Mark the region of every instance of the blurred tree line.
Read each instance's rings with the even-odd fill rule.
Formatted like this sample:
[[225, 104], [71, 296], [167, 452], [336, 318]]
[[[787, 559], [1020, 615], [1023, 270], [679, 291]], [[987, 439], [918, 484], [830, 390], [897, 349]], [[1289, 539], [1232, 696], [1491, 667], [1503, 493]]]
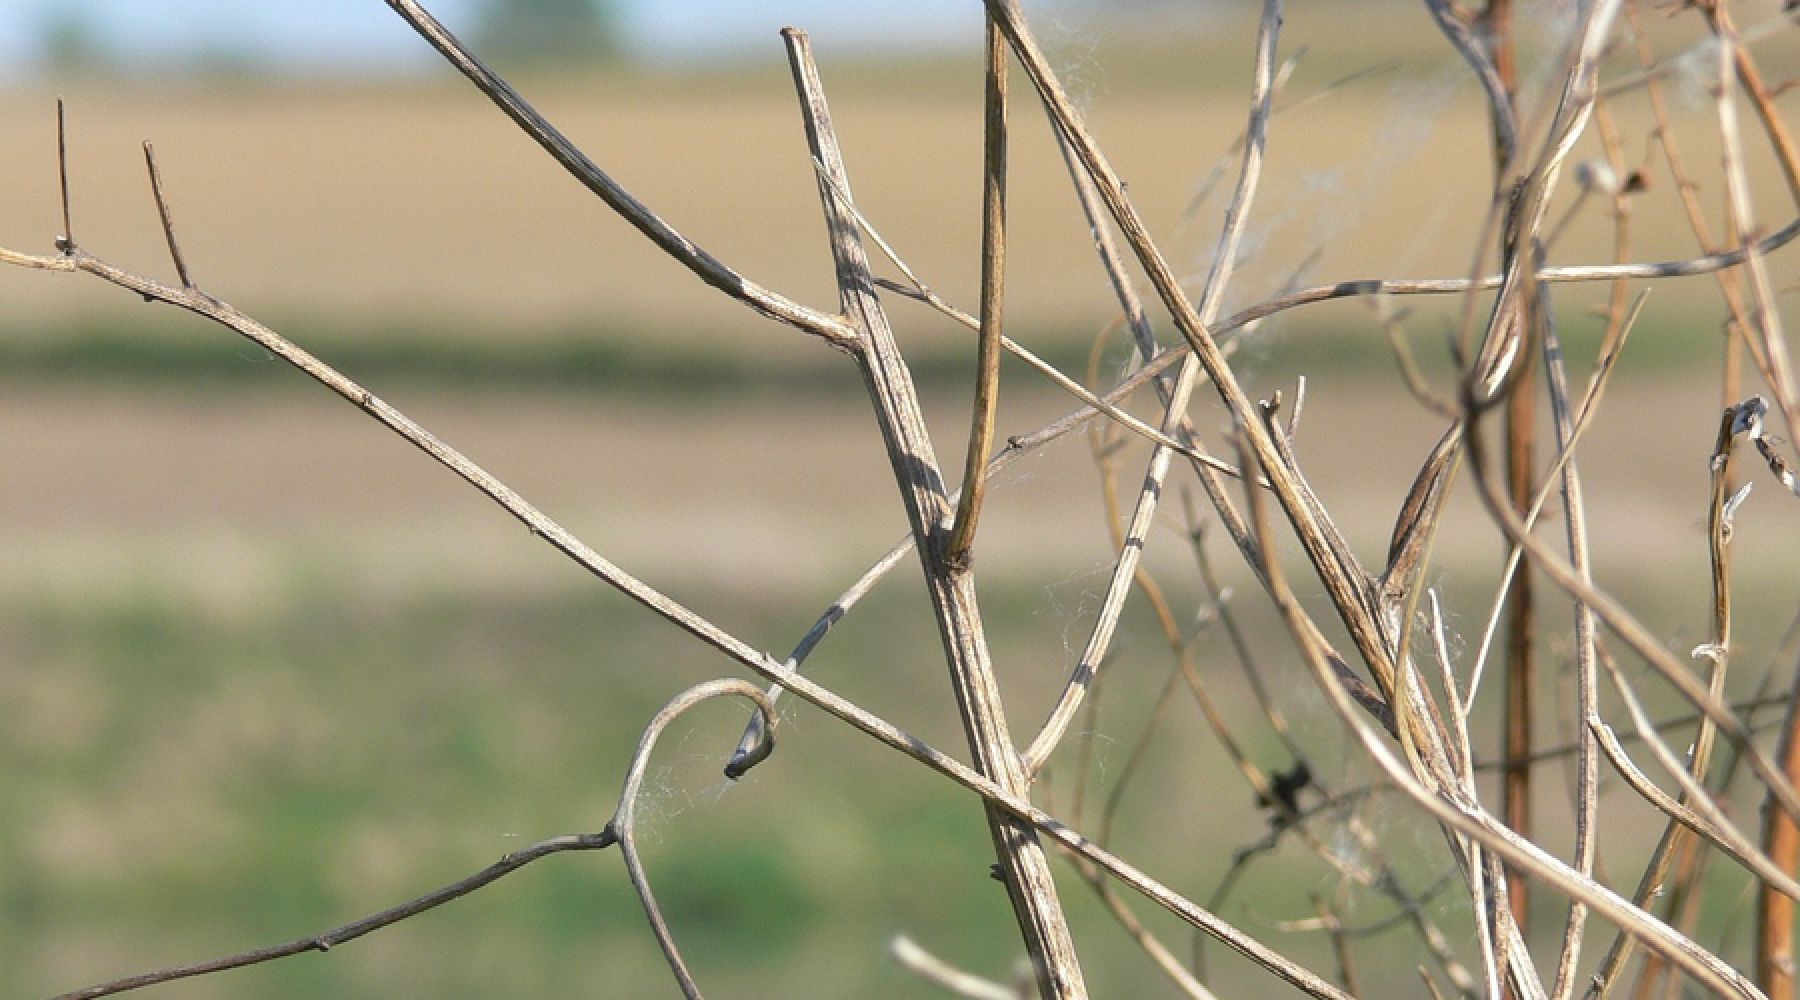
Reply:
[[612, 5], [601, 0], [486, 0], [481, 6], [474, 39], [477, 50], [501, 62], [542, 66], [571, 65], [609, 60], [619, 54], [616, 18]]
[[[476, 50], [505, 68], [563, 68], [611, 61], [621, 54], [617, 13], [611, 0], [478, 0], [471, 22], [452, 25], [458, 32], [467, 31]], [[118, 53], [91, 11], [76, 3], [58, 3], [37, 27], [44, 69], [55, 76], [112, 72], [118, 70]], [[229, 62], [240, 73], [254, 71], [255, 61], [248, 53], [222, 50], [209, 41], [209, 46], [181, 57], [199, 67]]]

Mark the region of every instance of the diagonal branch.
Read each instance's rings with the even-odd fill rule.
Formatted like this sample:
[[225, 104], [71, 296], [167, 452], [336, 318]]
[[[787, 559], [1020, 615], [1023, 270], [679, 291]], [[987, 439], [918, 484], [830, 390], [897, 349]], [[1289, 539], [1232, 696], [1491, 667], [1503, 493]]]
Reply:
[[1368, 598], [1369, 580], [1346, 577], [1327, 533], [1336, 530], [1318, 522], [1260, 420], [1258, 412], [1226, 362], [1211, 324], [1201, 317], [1151, 237], [1139, 212], [1126, 194], [1122, 182], [1089, 133], [1023, 19], [1016, 0], [987, 0], [989, 9], [1001, 19], [1013, 48], [1051, 113], [1057, 127], [1074, 148], [1162, 302], [1237, 425], [1244, 428], [1250, 447], [1361, 655], [1383, 690], [1391, 690], [1392, 656]]
[[281, 944], [216, 959], [126, 977], [58, 995], [51, 1000], [91, 1000], [173, 981], [245, 967], [310, 952], [325, 952], [391, 925], [470, 894], [531, 863], [556, 853], [605, 849], [619, 842], [610, 829], [595, 833], [559, 836], [508, 854], [478, 872], [408, 902], [324, 932]]
[[[1301, 626], [1298, 604], [1275, 557], [1268, 560], [1270, 587], [1276, 604], [1339, 721], [1356, 737], [1366, 754], [1402, 792], [1441, 823], [1473, 839], [1519, 869], [1584, 902], [1719, 994], [1759, 999], [1762, 995], [1753, 983], [1699, 945], [1587, 876], [1573, 870], [1528, 840], [1519, 837], [1474, 802], [1449, 787], [1426, 788], [1366, 720], [1359, 715], [1329, 669], [1322, 652]], [[1245, 491], [1256, 528], [1267, 549], [1273, 540], [1261, 491]], [[1509, 510], [1497, 489], [1491, 489], [1491, 504]], [[1520, 969], [1509, 970], [1518, 977]]]
[[801, 305], [746, 278], [696, 244], [645, 206], [616, 182], [537, 111], [513, 87], [483, 64], [450, 32], [415, 0], [387, 0], [388, 5], [524, 131], [581, 183], [671, 257], [712, 286], [741, 301], [759, 313], [819, 337], [842, 349], [855, 337], [842, 319]]
[[[1043, 766], [1065, 734], [1087, 692], [1091, 691], [1110, 645], [1144, 547], [1144, 538], [1154, 518], [1173, 455], [1159, 446], [1153, 450], [1094, 630], [1054, 707], [1026, 753], [1027, 765], [1034, 773]], [[1218, 311], [1260, 177], [1273, 91], [1274, 57], [1281, 18], [1280, 0], [1269, 0], [1264, 5], [1258, 33], [1247, 134], [1241, 171], [1203, 294], [1200, 318], [1211, 323]], [[1187, 420], [1188, 401], [1197, 384], [1200, 366], [1191, 354], [1184, 360], [1164, 409], [1163, 434], [1179, 434]], [[1075, 142], [1064, 133], [1065, 155]]]

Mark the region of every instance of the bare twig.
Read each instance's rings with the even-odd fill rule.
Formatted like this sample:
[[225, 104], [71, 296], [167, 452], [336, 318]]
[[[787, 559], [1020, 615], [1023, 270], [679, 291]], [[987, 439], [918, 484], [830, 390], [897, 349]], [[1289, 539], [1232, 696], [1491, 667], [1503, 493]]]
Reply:
[[490, 70], [422, 6], [413, 0], [387, 0], [389, 6], [525, 132], [583, 185], [670, 256], [709, 284], [762, 314], [819, 337], [838, 348], [847, 348], [856, 334], [839, 318], [796, 303], [755, 283], [707, 252], [650, 210], [616, 182], [537, 111], [504, 80]]
[[[841, 307], [856, 332], [852, 350], [875, 408], [892, 469], [912, 528], [949, 665], [958, 708], [978, 770], [1011, 794], [1024, 796], [1030, 783], [1009, 735], [982, 628], [972, 573], [947, 562], [946, 528], [951, 510], [911, 379], [900, 356], [872, 282], [856, 226], [839, 204], [850, 188], [827, 105], [805, 34], [791, 27], [782, 31], [802, 104], [808, 147], [836, 183], [818, 185], [837, 271]], [[1045, 999], [1086, 996], [1079, 964], [1042, 846], [1031, 826], [989, 805], [988, 817], [1001, 872]]]
[[[1626, 341], [1646, 300], [1647, 292], [1639, 296], [1621, 329], [1621, 335], [1609, 345], [1599, 361], [1579, 410], [1567, 445], [1563, 446], [1545, 476], [1544, 484], [1521, 521], [1529, 528], [1534, 526], [1544, 506], [1548, 502], [1557, 474], [1598, 413], [1598, 405], [1616, 367]], [[1474, 705], [1493, 638], [1496, 632], [1512, 577], [1517, 572], [1523, 557], [1523, 549], [1514, 546], [1502, 571], [1499, 587], [1478, 647], [1464, 706], [1466, 712]]]
[[797, 673], [615, 566], [498, 480], [372, 393], [268, 328], [198, 289], [177, 289], [119, 269], [82, 251], [49, 259], [0, 249], [0, 262], [52, 270], [82, 270], [144, 297], [178, 306], [233, 330], [333, 390], [461, 477], [578, 565], [736, 662], [783, 687], [868, 736], [980, 795], [985, 801], [1026, 822], [1191, 925], [1215, 937], [1284, 980], [1315, 996], [1344, 997], [1341, 992], [1083, 836], [935, 747]]
[[1597, 617], [1697, 709], [1719, 726], [1720, 730], [1742, 754], [1787, 813], [1800, 817], [1800, 794], [1757, 746], [1740, 718], [1691, 676], [1689, 668], [1663, 647], [1640, 621], [1610, 596], [1585, 583], [1569, 564], [1528, 532], [1523, 524], [1503, 506], [1503, 499], [1494, 484], [1480, 472], [1483, 450], [1476, 422], [1471, 422], [1467, 432], [1479, 493], [1496, 523], [1554, 583], [1589, 606]]
[[1336, 563], [1324, 526], [1319, 525], [1286, 472], [1267, 432], [1258, 426], [1255, 408], [1227, 366], [1213, 331], [1197, 312], [1153, 241], [1118, 177], [1087, 130], [1023, 20], [1015, 0], [988, 0], [988, 9], [997, 14], [1018, 57], [1053, 116], [1058, 130], [1070, 141], [1166, 308], [1234, 419], [1245, 426], [1257, 458], [1328, 589], [1362, 656], [1384, 687], [1391, 672], [1388, 655], [1363, 590], [1367, 581], [1352, 581]]
[[[1723, 2], [1700, 4], [1719, 41], [1715, 68], [1729, 211], [1722, 241], [1709, 240], [1670, 135], [1660, 135], [1704, 255], [1685, 260], [1627, 264], [1626, 205], [1615, 198], [1613, 264], [1546, 267], [1550, 211], [1559, 176], [1592, 117], [1611, 165], [1622, 166], [1619, 140], [1599, 103], [1598, 60], [1621, 0], [1586, 3], [1552, 117], [1524, 123], [1511, 104], [1510, 0], [1427, 2], [1490, 93], [1501, 190], [1468, 278], [1343, 282], [1287, 291], [1222, 319], [1222, 305], [1240, 254], [1282, 70], [1274, 65], [1280, 2], [1265, 2], [1239, 179], [1203, 289], [1177, 276], [1031, 35], [1016, 0], [987, 0], [987, 110], [981, 315], [971, 318], [929, 289], [858, 212], [805, 35], [785, 32], [838, 278], [838, 312], [811, 308], [760, 286], [698, 247], [618, 185], [412, 0], [387, 3], [581, 183], [689, 271], [759, 312], [818, 337], [856, 362], [873, 405], [911, 532], [821, 615], [781, 662], [617, 567], [424, 427], [278, 334], [197, 288], [180, 249], [154, 151], [143, 145], [153, 194], [180, 288], [128, 273], [86, 252], [72, 237], [67, 140], [60, 101], [57, 144], [63, 230], [52, 256], [0, 250], [0, 264], [84, 273], [223, 324], [308, 374], [468, 482], [588, 572], [770, 683], [723, 679], [683, 692], [645, 728], [612, 821], [601, 833], [551, 839], [421, 899], [309, 939], [121, 980], [68, 996], [93, 996], [329, 947], [448, 901], [552, 852], [617, 846], [672, 970], [687, 996], [700, 995], [650, 889], [632, 832], [635, 804], [656, 738], [682, 710], [707, 698], [742, 694], [757, 708], [726, 773], [735, 777], [769, 753], [775, 699], [785, 689], [979, 795], [1031, 967], [1019, 987], [941, 975], [971, 995], [1081, 997], [1086, 990], [1044, 848], [1055, 844], [1141, 949], [1190, 997], [1210, 995], [1122, 899], [1114, 878], [1309, 996], [1344, 997], [1342, 990], [1109, 852], [1122, 794], [1137, 786], [1179, 682], [1185, 681], [1226, 751], [1274, 815], [1266, 841], [1237, 852], [1216, 900], [1264, 849], [1298, 838], [1344, 880], [1392, 897], [1399, 910], [1382, 924], [1409, 922], [1437, 967], [1421, 971], [1430, 992], [1563, 1000], [1577, 989], [1587, 911], [1614, 924], [1621, 937], [1590, 987], [1604, 993], [1634, 942], [1705, 990], [1751, 999], [1758, 987], [1694, 940], [1707, 849], [1692, 850], [1691, 829], [1756, 876], [1779, 935], [1757, 975], [1783, 997], [1788, 928], [1777, 909], [1800, 891], [1778, 833], [1800, 816], [1800, 723], [1790, 718], [1780, 766], [1752, 740], [1754, 715], [1725, 701], [1724, 670], [1731, 651], [1728, 532], [1749, 488], [1731, 489], [1730, 447], [1745, 437], [1785, 488], [1800, 496], [1800, 479], [1763, 427], [1769, 402], [1746, 396], [1724, 415], [1709, 510], [1714, 613], [1706, 680], [1590, 578], [1576, 451], [1635, 319], [1625, 280], [1716, 273], [1730, 313], [1726, 385], [1734, 387], [1740, 350], [1750, 354], [1788, 425], [1797, 409], [1769, 259], [1800, 234], [1800, 220], [1759, 239], [1729, 81], [1748, 90], [1793, 184], [1795, 156]], [[1372, 576], [1325, 505], [1334, 485], [1302, 474], [1294, 438], [1299, 406], [1251, 396], [1233, 353], [1263, 318], [1329, 298], [1461, 293], [1467, 320], [1455, 353], [1461, 376], [1455, 403], [1435, 399], [1388, 322], [1408, 385], [1451, 425], [1426, 461], [1394, 527], [1385, 570]], [[1431, 563], [1433, 547], [1463, 465], [1511, 547], [1501, 591], [1528, 565], [1564, 591], [1575, 608], [1572, 655], [1580, 674], [1574, 748], [1502, 755], [1521, 773], [1552, 753], [1579, 754], [1574, 850], [1565, 862], [1484, 805], [1471, 738], [1487, 639], [1465, 680], [1456, 667]], [[1043, 726], [1022, 755], [1011, 741], [976, 598], [970, 558], [987, 478], [1012, 460], [1102, 416], [1098, 439], [1116, 558], [1097, 622]], [[1397, 791], [1444, 834], [1436, 890], [1412, 893], [1350, 802], [1368, 797], [1319, 784], [1228, 611], [1228, 596], [1202, 564], [1209, 600], [1190, 621], [1141, 560], [1175, 455], [1186, 457], [1228, 536], [1273, 604], [1337, 723], [1378, 767], [1377, 792]], [[1090, 370], [1087, 388], [1002, 334], [1006, 78], [1009, 48], [1044, 104], [1142, 363], [1109, 388]], [[910, 550], [919, 558], [973, 763], [963, 763], [799, 674], [824, 636]], [[1076, 724], [1100, 730], [1098, 681], [1133, 587], [1142, 591], [1176, 662], [1089, 838], [1032, 801], [1032, 780]], [[887, 286], [918, 298], [979, 333], [979, 371], [960, 492], [945, 482], [877, 290]], [[1545, 476], [1560, 480], [1569, 554], [1561, 556], [1532, 533], [1551, 489], [1530, 490], [1529, 424], [1514, 423], [1512, 497], [1483, 450], [1484, 417], [1506, 395], [1517, 414], [1534, 406], [1524, 358], [1544, 352], [1558, 453]], [[1601, 817], [1595, 762], [1599, 751], [1671, 825], [1630, 901], [1595, 876]], [[1263, 750], [1206, 686], [1190, 646], [1214, 613], [1223, 621], [1268, 721], [1295, 760], [1291, 771], [1263, 770]], [[1598, 368], [1580, 406], [1572, 405], [1548, 284], [1611, 281]], [[1000, 353], [1013, 352], [1081, 401], [1081, 409], [994, 448]], [[1698, 732], [1686, 756], [1671, 748], [1600, 640], [1604, 624], [1698, 710]], [[1551, 991], [1512, 911], [1523, 908], [1525, 879], [1570, 902]], [[1596, 697], [1595, 664], [1607, 668], [1636, 732], [1679, 787], [1664, 792], [1631, 759]], [[1722, 803], [1740, 759], [1766, 788], [1767, 856], [1732, 825]], [[1208, 455], [1186, 410], [1202, 382], [1218, 393], [1238, 455], [1236, 465]], [[1354, 649], [1339, 656], [1282, 572], [1281, 547], [1297, 541], [1311, 572], [1298, 589], [1330, 604]], [[1425, 904], [1446, 885], [1472, 900], [1478, 963], [1436, 929]], [[1127, 430], [1154, 444], [1129, 518], [1118, 515], [1112, 459]], [[1273, 926], [1329, 932], [1343, 982], [1354, 984], [1352, 948], [1367, 928], [1345, 928], [1338, 907], [1318, 900], [1316, 918]], [[1114, 239], [1113, 225], [1181, 336], [1178, 346], [1162, 350]], [[913, 284], [907, 289], [873, 277], [861, 238], [876, 241]], [[1734, 750], [1722, 781], [1707, 784], [1707, 761], [1717, 735]], [[1080, 758], [1072, 822], [1086, 817], [1088, 758]], [[1317, 826], [1337, 822], [1356, 841], [1346, 853]], [[1648, 896], [1674, 863], [1681, 866], [1663, 905]], [[1500, 274], [1486, 274], [1493, 236], [1501, 241]], [[1665, 134], [1659, 81], [1650, 93]], [[1126, 405], [1158, 407], [1147, 423]], [[1241, 499], [1219, 477], [1244, 478]]]
[[[1788, 1000], [1794, 995], [1795, 954], [1792, 938], [1795, 908], [1790, 900], [1768, 888], [1760, 891], [1757, 903], [1757, 934], [1756, 968], [1759, 981], [1772, 997]], [[1800, 861], [1800, 827], [1771, 801], [1765, 800], [1762, 811], [1762, 849], [1779, 870], [1792, 875]], [[1788, 706], [1777, 749], [1778, 759], [1786, 774], [1800, 773], [1800, 671], [1797, 671], [1787, 698]]]
[[1005, 194], [1007, 143], [1007, 53], [1004, 40], [990, 14], [986, 21], [985, 121], [983, 177], [983, 211], [980, 339], [975, 398], [973, 403], [963, 485], [944, 559], [953, 568], [967, 567], [986, 486], [985, 469], [993, 439], [997, 408], [1004, 294], [1005, 236]]
[[[1482, 842], [1483, 846], [1527, 873], [1584, 902], [1637, 937], [1645, 944], [1720, 994], [1756, 998], [1763, 996], [1754, 984], [1699, 945], [1649, 915], [1590, 878], [1572, 870], [1533, 843], [1518, 837], [1484, 810], [1447, 786], [1431, 789], [1421, 784], [1356, 709], [1330, 669], [1319, 647], [1301, 625], [1297, 604], [1276, 559], [1267, 561], [1270, 590], [1277, 607], [1337, 717], [1392, 782], [1413, 801], [1445, 825]], [[1248, 491], [1247, 497], [1260, 538], [1272, 541], [1261, 491]], [[1514, 985], [1530, 989], [1529, 969], [1521, 969], [1518, 961], [1508, 963]], [[1503, 508], [1503, 500], [1496, 495], [1493, 502]]]
[[[1559, 475], [1570, 564], [1585, 582], [1591, 583], [1586, 507], [1573, 445], [1575, 429], [1560, 339], [1544, 286], [1536, 286], [1535, 315], [1541, 318], [1543, 356], [1555, 438], [1561, 454]], [[1574, 866], [1583, 874], [1592, 876], [1598, 849], [1599, 823], [1599, 748], [1594, 738], [1583, 738], [1577, 756], [1575, 845], [1573, 851]], [[1573, 608], [1578, 712], [1584, 729], [1592, 730], [1600, 718], [1597, 683], [1595, 622], [1585, 604], [1577, 597]], [[1571, 904], [1559, 961], [1554, 997], [1567, 1000], [1576, 987], [1576, 969], [1584, 934], [1585, 908], [1578, 902]], [[1515, 510], [1528, 505], [1529, 490], [1514, 490]], [[1517, 749], [1529, 750], [1529, 743]]]
[[65, 255], [73, 252], [76, 246], [72, 231], [68, 169], [65, 110], [64, 101], [59, 97], [56, 102], [57, 114], [57, 159], [63, 223], [63, 230], [55, 242], [56, 249]]
[[1689, 761], [1683, 762], [1650, 725], [1646, 712], [1615, 662], [1602, 656], [1615, 687], [1619, 691], [1638, 730], [1662, 766], [1683, 789], [1679, 800], [1656, 787], [1631, 759], [1627, 751], [1605, 723], [1595, 720], [1591, 723], [1608, 759], [1632, 788], [1671, 819], [1704, 838], [1763, 881], [1770, 888], [1791, 899], [1800, 899], [1800, 884], [1779, 869], [1730, 823], [1722, 808], [1699, 782], [1704, 774]]
[[1173, 985], [1192, 1000], [1213, 1000], [1214, 996], [1174, 953], [1141, 922], [1094, 865], [1078, 862], [1077, 868], [1124, 931], [1144, 952]]
[[608, 828], [600, 832], [556, 837], [508, 854], [483, 870], [408, 902], [321, 933], [282, 944], [212, 960], [136, 975], [57, 995], [53, 1000], [84, 1000], [121, 993], [186, 978], [234, 969], [310, 952], [324, 952], [438, 906], [459, 899], [539, 859], [562, 852], [596, 850], [615, 846], [619, 838]]
[[660, 710], [645, 727], [624, 779], [615, 813], [605, 828], [616, 837], [632, 883], [671, 970], [688, 1000], [699, 1000], [701, 994], [677, 947], [666, 920], [652, 893], [635, 841], [635, 820], [637, 804], [651, 754], [664, 729], [685, 711], [708, 699], [729, 696], [742, 697], [752, 702], [765, 722], [765, 741], [773, 743], [776, 717], [762, 690], [747, 680], [728, 678], [698, 684], [679, 694]]
[[[1092, 685], [1109, 646], [1143, 548], [1143, 538], [1155, 514], [1172, 455], [1160, 448], [1154, 450], [1095, 627], [1055, 706], [1025, 754], [1028, 768], [1033, 771], [1042, 767], [1061, 740], [1084, 695]], [[1279, 0], [1269, 0], [1264, 5], [1258, 35], [1250, 105], [1248, 135], [1239, 182], [1222, 231], [1195, 324], [1211, 322], [1218, 310], [1260, 176], [1272, 91], [1272, 78], [1281, 11]], [[1186, 406], [1200, 372], [1196, 359], [1184, 360], [1167, 404], [1163, 430], [1167, 433], [1177, 430], [1185, 420]], [[1068, 145], [1080, 151], [1081, 143], [1067, 127], [1066, 114], [1045, 91], [1045, 79], [1040, 72], [1033, 75]], [[1083, 159], [1105, 198], [1107, 184], [1084, 154]], [[1014, 45], [1020, 45], [1015, 9], [1009, 30], [1015, 33]], [[1029, 68], [1032, 60], [1021, 51], [1022, 59]], [[999, 15], [990, 5], [990, 17]], [[1130, 228], [1121, 218], [1121, 227]]]
[[[1729, 67], [1749, 98], [1766, 133], [1794, 202], [1800, 207], [1800, 149], [1788, 131], [1785, 121], [1775, 106], [1771, 90], [1764, 82], [1745, 41], [1749, 32], [1740, 34], [1731, 16], [1728, 2], [1720, 1], [1695, 4], [1724, 45], [1721, 54], [1729, 60]], [[1792, 29], [1792, 8], [1789, 4], [1787, 14], [1771, 23]]]
[[175, 235], [171, 213], [164, 191], [160, 172], [151, 143], [146, 141], [143, 146], [154, 198], [171, 258], [183, 287], [191, 289], [193, 284], [190, 278]]
[[890, 950], [896, 961], [909, 971], [930, 983], [958, 996], [974, 1000], [1018, 1000], [1029, 995], [1029, 990], [1023, 992], [980, 977], [953, 966], [929, 952], [906, 936], [898, 936], [891, 941]]
[[[831, 604], [799, 641], [784, 664], [788, 672], [797, 673], [806, 659], [836, 623], [867, 594], [879, 580], [912, 550], [911, 535], [868, 570]], [[765, 758], [772, 744], [765, 739], [765, 725], [762, 712], [753, 713], [744, 733], [724, 769], [725, 776], [736, 781]], [[781, 683], [773, 683], [766, 693], [769, 704], [773, 707], [783, 691]]]
[[[1712, 494], [1708, 506], [1708, 536], [1713, 596], [1713, 633], [1700, 658], [1708, 664], [1708, 690], [1716, 697], [1723, 698], [1725, 674], [1732, 649], [1729, 546], [1732, 502], [1728, 495], [1733, 447], [1736, 439], [1760, 425], [1759, 410], [1766, 410], [1766, 403], [1757, 397], [1723, 412], [1711, 461]], [[1673, 811], [1665, 809], [1671, 820], [1645, 866], [1634, 898], [1644, 906], [1657, 894], [1664, 892], [1667, 873], [1676, 856], [1689, 847], [1683, 828], [1692, 828]], [[1618, 976], [1630, 954], [1631, 942], [1622, 936], [1615, 941], [1594, 977], [1592, 994], [1602, 994]], [[1705, 778], [1717, 732], [1710, 720], [1700, 717], [1700, 727], [1690, 748], [1688, 770], [1700, 779]], [[1691, 793], [1685, 789], [1678, 805], [1684, 809]], [[1615, 685], [1624, 683], [1614, 671]], [[1622, 756], [1608, 748], [1608, 757]], [[1761, 978], [1765, 987], [1770, 983], [1766, 976]], [[1635, 710], [1634, 698], [1627, 701]]]
[[[1003, 349], [1100, 414], [1150, 441], [1233, 478], [1242, 475], [1240, 470], [1167, 435], [1115, 405], [1143, 383], [1138, 383], [1122, 391], [1117, 387], [1104, 398], [1096, 395], [1080, 383], [1016, 341], [1003, 335], [1000, 342]], [[923, 302], [942, 314], [977, 334], [981, 333], [981, 321], [944, 299], [922, 280], [853, 203], [846, 203], [846, 209], [858, 226], [906, 276], [910, 286], [879, 277], [873, 279], [877, 287]], [[835, 188], [835, 184], [815, 159], [822, 180]], [[991, 476], [996, 468], [989, 466], [986, 476]]]
[[1489, 51], [1490, 46], [1512, 44], [1505, 18], [1495, 19], [1492, 13], [1495, 7], [1505, 9], [1509, 4], [1491, 4], [1484, 38], [1448, 0], [1427, 0], [1426, 5], [1434, 20], [1473, 71], [1483, 88], [1495, 138], [1496, 158], [1502, 172], [1517, 154], [1519, 127], [1513, 105], [1514, 87], [1510, 64], [1503, 70], [1494, 52]]
[[[1719, 126], [1726, 190], [1734, 232], [1754, 233], [1756, 224], [1738, 119], [1733, 71], [1759, 91], [1762, 85], [1746, 55], [1741, 61], [1735, 56], [1743, 51], [1727, 12], [1715, 12], [1710, 19], [1722, 42], [1719, 52], [1715, 108]], [[1745, 262], [1754, 304], [1747, 333], [1754, 332], [1767, 360], [1770, 387], [1791, 433], [1799, 433], [1800, 401], [1771, 281], [1762, 255], [1752, 249]], [[1764, 120], [1773, 124], [1772, 136], [1785, 169], [1793, 201], [1800, 207], [1800, 161], [1779, 117], [1769, 114]], [[1768, 111], [1765, 92], [1763, 110]]]
[[[1748, 699], [1732, 701], [1731, 710], [1748, 718], [1759, 710], [1788, 704], [1786, 695], [1770, 694]], [[1534, 749], [1523, 762], [1532, 765], [1568, 758], [1578, 751], [1578, 743], [1567, 742], [1551, 746]], [[1692, 726], [1704, 717], [1698, 713], [1689, 712], [1676, 716], [1654, 720], [1650, 732], [1660, 733]], [[1610, 723], [1614, 738], [1625, 744], [1645, 739], [1647, 733], [1639, 732], [1635, 726], [1624, 728]], [[1500, 770], [1507, 761], [1478, 759], [1473, 764], [1477, 772], [1492, 772]], [[1753, 732], [1765, 732], [1779, 727], [1779, 721], [1766, 719], [1747, 724]]]

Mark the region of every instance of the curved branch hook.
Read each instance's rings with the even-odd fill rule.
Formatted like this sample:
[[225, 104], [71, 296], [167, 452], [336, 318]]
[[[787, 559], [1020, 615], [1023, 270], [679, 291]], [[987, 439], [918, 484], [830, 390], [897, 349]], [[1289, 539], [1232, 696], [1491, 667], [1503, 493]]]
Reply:
[[763, 739], [758, 758], [765, 757], [772, 747], [777, 719], [767, 694], [750, 681], [738, 678], [723, 678], [696, 685], [680, 693], [661, 709], [645, 727], [623, 783], [616, 811], [604, 828], [615, 836], [634, 888], [666, 958], [688, 1000], [700, 1000], [702, 994], [683, 961], [667, 923], [655, 900], [636, 849], [634, 826], [637, 800], [647, 771], [650, 756], [663, 730], [684, 712], [707, 699], [736, 695], [752, 700], [761, 718]]

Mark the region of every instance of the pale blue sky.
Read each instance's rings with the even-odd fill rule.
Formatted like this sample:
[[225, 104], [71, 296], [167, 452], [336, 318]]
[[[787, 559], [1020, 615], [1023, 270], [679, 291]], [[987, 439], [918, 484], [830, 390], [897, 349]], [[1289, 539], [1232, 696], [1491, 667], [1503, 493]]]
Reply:
[[[107, 48], [135, 61], [179, 60], [183, 54], [213, 51], [272, 58], [284, 68], [392, 72], [433, 64], [422, 45], [381, 0], [311, 0], [305, 3], [276, 3], [253, 0], [0, 0], [0, 73], [14, 76], [34, 72], [42, 28], [51, 17], [77, 10], [96, 29]], [[809, 29], [819, 41], [859, 48], [979, 43], [980, 3], [972, 0], [616, 0], [627, 42], [664, 60], [701, 59], [763, 43], [776, 46], [775, 31], [790, 22]], [[468, 24], [477, 0], [426, 0], [426, 6], [453, 28]]]

